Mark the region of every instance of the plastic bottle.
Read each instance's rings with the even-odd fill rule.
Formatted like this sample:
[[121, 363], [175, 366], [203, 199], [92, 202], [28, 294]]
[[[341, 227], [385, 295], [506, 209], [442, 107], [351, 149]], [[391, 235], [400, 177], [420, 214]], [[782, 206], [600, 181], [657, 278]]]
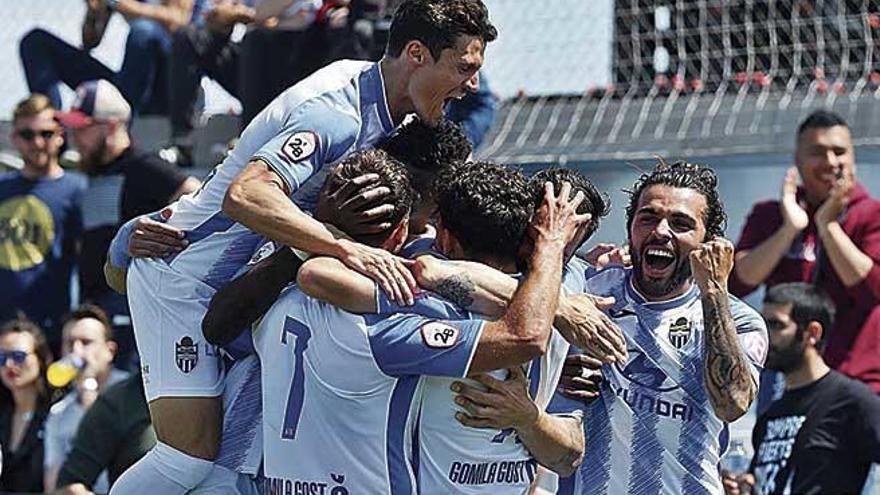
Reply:
[[[751, 458], [746, 449], [743, 439], [736, 439], [731, 441], [730, 449], [724, 455], [721, 460], [721, 464], [722, 470], [735, 477], [741, 476], [747, 473], [751, 462]], [[740, 487], [741, 493], [746, 494], [750, 493], [749, 487], [740, 483]]]
[[58, 361], [51, 363], [48, 368], [46, 373], [49, 384], [57, 388], [61, 388], [66, 386], [77, 377], [80, 371], [85, 365], [84, 360], [78, 356], [70, 354]]

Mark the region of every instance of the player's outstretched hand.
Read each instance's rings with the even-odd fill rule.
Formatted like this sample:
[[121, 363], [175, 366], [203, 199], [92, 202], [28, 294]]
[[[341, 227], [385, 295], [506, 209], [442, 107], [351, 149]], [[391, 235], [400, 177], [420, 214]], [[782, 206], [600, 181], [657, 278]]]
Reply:
[[729, 275], [733, 266], [734, 258], [734, 248], [731, 242], [721, 237], [717, 237], [692, 250], [689, 256], [689, 261], [694, 279], [703, 294], [713, 291], [726, 291], [727, 289]]
[[557, 390], [565, 397], [583, 402], [589, 402], [598, 398], [600, 391], [600, 385], [603, 379], [601, 368], [602, 362], [584, 354], [573, 354], [566, 357]]
[[599, 243], [589, 250], [583, 255], [583, 259], [595, 267], [601, 269], [607, 266], [615, 265], [622, 266], [629, 266], [632, 264], [628, 246], [625, 245], [620, 247], [609, 243]]
[[456, 419], [465, 426], [477, 428], [503, 429], [510, 428], [517, 430], [528, 427], [535, 422], [539, 414], [538, 408], [530, 397], [528, 392], [529, 382], [522, 368], [517, 366], [509, 369], [508, 379], [502, 381], [494, 378], [488, 374], [480, 374], [470, 377], [486, 387], [484, 391], [460, 381], [453, 382], [451, 386], [452, 391], [457, 393], [455, 401], [464, 411], [456, 414]]
[[536, 212], [530, 226], [530, 231], [536, 244], [541, 243], [560, 243], [564, 246], [573, 239], [577, 232], [579, 227], [591, 219], [591, 214], [578, 214], [577, 209], [584, 199], [584, 194], [580, 191], [572, 198], [570, 198], [571, 186], [569, 182], [563, 182], [558, 195], [554, 193], [554, 185], [550, 182], [546, 182], [544, 198], [542, 205]]
[[155, 221], [145, 215], [138, 218], [129, 240], [128, 252], [131, 257], [162, 257], [174, 254], [185, 248], [188, 244], [183, 231], [160, 222]]
[[324, 193], [320, 195], [315, 211], [315, 219], [332, 224], [350, 236], [356, 236], [381, 232], [391, 227], [391, 223], [388, 217], [393, 213], [394, 206], [383, 202], [391, 192], [386, 186], [370, 186], [379, 180], [379, 174], [366, 174], [350, 179], [344, 179], [334, 172], [329, 177], [327, 186]]
[[348, 267], [374, 280], [385, 293], [395, 302], [402, 305], [414, 305], [414, 293], [417, 289], [416, 281], [407, 265], [408, 261], [398, 257], [384, 250], [367, 246], [356, 242], [345, 240], [340, 240], [345, 254], [339, 258]]
[[608, 308], [614, 304], [614, 298], [594, 296], [589, 294], [576, 294], [561, 299], [559, 308], [554, 323], [558, 331], [570, 344], [583, 350], [585, 354], [603, 363], [622, 362], [626, 361], [627, 355], [626, 343], [621, 330], [602, 310]]

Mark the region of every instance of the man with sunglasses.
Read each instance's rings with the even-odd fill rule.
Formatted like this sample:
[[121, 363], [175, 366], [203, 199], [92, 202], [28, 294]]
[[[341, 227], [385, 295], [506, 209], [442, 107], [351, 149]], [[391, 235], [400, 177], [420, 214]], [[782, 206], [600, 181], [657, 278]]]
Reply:
[[61, 127], [55, 119], [55, 110], [46, 96], [35, 94], [18, 103], [14, 111], [11, 140], [25, 163], [21, 170], [0, 176], [0, 322], [15, 317], [17, 311], [21, 311], [47, 331], [47, 337], [55, 350], [61, 345], [58, 324], [62, 316], [70, 307], [70, 277], [82, 229], [81, 200], [86, 184], [80, 175], [65, 172], [59, 164], [59, 154], [64, 141]]

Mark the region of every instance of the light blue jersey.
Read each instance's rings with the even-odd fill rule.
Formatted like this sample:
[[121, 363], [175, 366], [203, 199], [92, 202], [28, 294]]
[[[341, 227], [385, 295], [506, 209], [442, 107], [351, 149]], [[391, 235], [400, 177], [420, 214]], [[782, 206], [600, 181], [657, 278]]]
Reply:
[[244, 130], [238, 143], [226, 159], [209, 174], [200, 190], [179, 200], [161, 212], [159, 219], [186, 232], [186, 237], [190, 244], [181, 252], [166, 259], [172, 269], [197, 279], [214, 288], [222, 286], [244, 265], [263, 240], [259, 235], [222, 213], [222, 204], [230, 183], [254, 158], [263, 161], [280, 176], [290, 191], [291, 199], [303, 210], [312, 211], [329, 168], [353, 151], [373, 147], [390, 134], [394, 128], [386, 101], [383, 81], [378, 63], [355, 61], [339, 61], [327, 66], [284, 92], [265, 108]]
[[286, 290], [254, 331], [254, 343], [262, 364], [265, 493], [359, 493], [403, 495], [416, 493], [416, 475], [412, 466], [413, 415], [418, 412], [420, 376], [426, 374], [461, 378], [466, 375], [482, 329], [482, 322], [473, 320], [443, 321], [410, 314], [402, 314], [389, 317], [355, 315], [308, 297], [295, 287]]
[[[723, 494], [718, 471], [718, 460], [726, 447], [727, 425], [714, 414], [704, 382], [704, 336], [702, 307], [697, 286], [678, 298], [661, 302], [648, 302], [633, 288], [630, 269], [610, 267], [586, 279], [585, 292], [603, 296], [612, 296], [617, 300], [609, 314], [624, 332], [630, 358], [625, 364], [603, 365], [604, 380], [599, 398], [586, 407], [585, 416], [587, 445], [583, 463], [573, 483], [560, 487], [559, 493], [597, 494]], [[752, 374], [757, 384], [757, 373], [765, 358], [767, 349], [767, 334], [763, 319], [752, 309], [731, 295], [730, 303], [741, 347], [753, 365]]]

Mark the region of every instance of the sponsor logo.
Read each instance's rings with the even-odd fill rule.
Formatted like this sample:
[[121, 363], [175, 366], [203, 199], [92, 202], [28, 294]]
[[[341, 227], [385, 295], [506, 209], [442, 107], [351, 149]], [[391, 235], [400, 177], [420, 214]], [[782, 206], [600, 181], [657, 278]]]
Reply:
[[635, 413], [652, 413], [661, 416], [684, 421], [690, 420], [693, 416], [693, 406], [686, 403], [663, 399], [658, 393], [667, 393], [681, 388], [670, 379], [666, 373], [641, 351], [636, 349], [629, 349], [630, 359], [628, 363], [622, 367], [618, 364], [614, 365], [616, 369], [632, 386], [619, 386], [612, 383], [608, 383], [614, 394], [625, 402]]
[[313, 155], [317, 147], [317, 136], [314, 132], [308, 131], [303, 131], [295, 133], [288, 138], [282, 147], [282, 152], [285, 157], [294, 162], [304, 160]]
[[527, 460], [489, 462], [479, 463], [453, 462], [448, 473], [448, 478], [451, 483], [462, 485], [485, 485], [490, 484], [529, 485], [534, 479], [536, 464], [535, 459], [525, 459]]
[[688, 342], [691, 331], [691, 325], [688, 319], [684, 317], [680, 317], [671, 324], [669, 330], [668, 338], [671, 344], [677, 349], [682, 349]]
[[185, 374], [189, 373], [195, 368], [198, 363], [198, 343], [194, 342], [192, 338], [188, 336], [183, 336], [179, 342], [175, 344], [175, 359], [178, 369]]
[[13, 197], [0, 203], [0, 268], [12, 271], [21, 271], [40, 265], [44, 262], [56, 237], [54, 220], [50, 208], [36, 196], [30, 195]]
[[344, 486], [345, 478], [345, 474], [330, 474], [331, 482], [321, 481], [266, 477], [262, 480], [261, 493], [268, 495], [349, 495], [349, 490]]
[[449, 348], [455, 345], [459, 336], [459, 329], [447, 324], [436, 322], [431, 322], [421, 326], [421, 332], [423, 340], [426, 346], [433, 348]]

